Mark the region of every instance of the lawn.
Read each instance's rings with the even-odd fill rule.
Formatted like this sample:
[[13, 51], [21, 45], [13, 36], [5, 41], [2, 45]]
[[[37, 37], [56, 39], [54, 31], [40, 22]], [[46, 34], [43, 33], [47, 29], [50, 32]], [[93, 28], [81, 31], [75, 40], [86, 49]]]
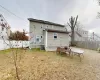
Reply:
[[[38, 50], [27, 50], [25, 51], [20, 49], [19, 51], [18, 49], [18, 56], [20, 57], [20, 61], [18, 61], [18, 68], [19, 76], [21, 79], [22, 80], [100, 80], [100, 61], [99, 63], [100, 57], [100, 53], [99, 53], [96, 51], [84, 49], [84, 58], [82, 58], [82, 62], [81, 63], [79, 57], [75, 56], [74, 58], [71, 58], [65, 55], [58, 55], [54, 52], [49, 52], [41, 51], [37, 49]], [[0, 80], [16, 80], [15, 77], [15, 66], [14, 68], [12, 53], [11, 54], [12, 49], [4, 51], [0, 51]], [[15, 49], [12, 51], [16, 51]]]

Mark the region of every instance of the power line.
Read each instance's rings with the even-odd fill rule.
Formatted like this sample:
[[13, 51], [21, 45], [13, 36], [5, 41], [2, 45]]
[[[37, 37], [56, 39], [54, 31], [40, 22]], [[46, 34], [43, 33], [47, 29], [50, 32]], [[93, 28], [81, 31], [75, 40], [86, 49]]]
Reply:
[[[24, 19], [18, 16], [6, 8], [1, 5], [0, 6], [0, 7], [7, 11], [8, 12], [21, 20], [24, 20]], [[24, 25], [27, 27], [29, 26]], [[27, 21], [25, 21], [25, 22], [26, 22]]]
[[18, 16], [12, 12], [1, 5], [0, 6], [0, 7], [4, 9], [13, 15], [22, 20], [24, 20], [24, 19]]

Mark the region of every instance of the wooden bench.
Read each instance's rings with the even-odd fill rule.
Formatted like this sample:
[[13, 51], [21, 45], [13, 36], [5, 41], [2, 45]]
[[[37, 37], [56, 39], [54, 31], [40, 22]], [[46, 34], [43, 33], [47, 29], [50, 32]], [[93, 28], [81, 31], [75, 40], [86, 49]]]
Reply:
[[56, 53], [64, 53], [69, 54], [70, 57], [71, 49], [68, 47], [63, 47], [65, 48], [57, 47]]

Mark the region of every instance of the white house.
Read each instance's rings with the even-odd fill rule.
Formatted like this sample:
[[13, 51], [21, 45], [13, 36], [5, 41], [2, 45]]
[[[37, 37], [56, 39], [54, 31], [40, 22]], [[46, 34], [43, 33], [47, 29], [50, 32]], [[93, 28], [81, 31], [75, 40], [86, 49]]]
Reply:
[[10, 27], [6, 20], [5, 19], [1, 13], [0, 16], [0, 39], [2, 39], [2, 35], [4, 39], [7, 40], [10, 35]]
[[86, 41], [84, 40], [88, 39], [88, 31], [87, 31], [84, 29], [83, 29], [81, 25], [77, 25], [75, 28], [75, 41]]
[[29, 24], [30, 24], [29, 28], [30, 34], [30, 47], [33, 48], [42, 48], [40, 47], [45, 48], [46, 51], [52, 51], [56, 50], [57, 47], [60, 47], [69, 46], [70, 40], [69, 32], [67, 31], [65, 26], [60, 24], [55, 23], [47, 21], [41, 20], [31, 18], [27, 19], [29, 20]]
[[8, 42], [8, 38], [10, 35], [10, 27], [6, 20], [5, 19], [1, 13], [0, 16], [0, 50], [3, 50], [8, 48], [9, 46], [4, 42]]
[[100, 41], [100, 36], [93, 32], [94, 33], [89, 33], [88, 40], [91, 41]]

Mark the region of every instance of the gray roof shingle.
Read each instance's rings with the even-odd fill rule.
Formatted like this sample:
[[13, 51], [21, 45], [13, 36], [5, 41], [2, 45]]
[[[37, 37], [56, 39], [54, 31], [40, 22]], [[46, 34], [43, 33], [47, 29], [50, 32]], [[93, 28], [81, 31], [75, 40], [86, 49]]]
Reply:
[[41, 23], [46, 24], [58, 26], [64, 27], [65, 26], [57, 23], [55, 23], [51, 22], [42, 20], [30, 18], [28, 18], [29, 21]]

